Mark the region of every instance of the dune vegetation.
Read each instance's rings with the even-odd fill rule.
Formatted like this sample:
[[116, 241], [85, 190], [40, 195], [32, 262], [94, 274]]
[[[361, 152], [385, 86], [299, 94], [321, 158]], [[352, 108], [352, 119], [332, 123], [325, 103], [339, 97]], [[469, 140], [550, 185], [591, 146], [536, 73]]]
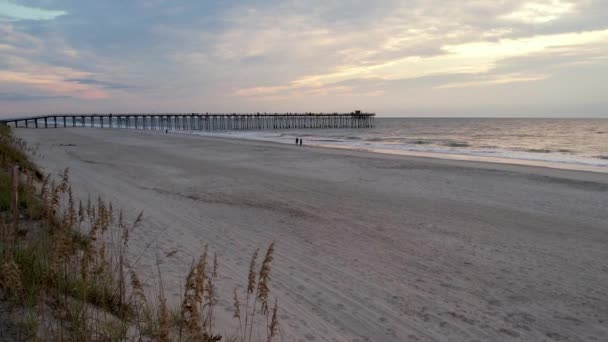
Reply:
[[238, 330], [224, 336], [225, 327], [218, 327], [214, 317], [214, 309], [217, 303], [217, 288], [218, 262], [216, 254], [210, 255], [207, 246], [201, 246], [201, 256], [192, 263], [183, 283], [181, 303], [175, 307], [168, 306], [159, 266], [154, 286], [145, 286], [136, 272], [137, 258], [131, 260], [128, 255], [130, 231], [146, 228], [142, 226], [143, 211], [133, 222], [126, 222], [122, 211], [117, 209], [100, 197], [83, 201], [76, 199], [71, 188], [68, 169], [61, 175], [45, 175], [28, 159], [28, 154], [37, 152], [12, 135], [8, 127], [0, 126], [0, 323], [0, 340], [86, 341], [142, 341], [147, 340], [170, 341], [256, 341], [261, 339], [270, 341], [280, 333], [277, 315], [277, 302], [270, 296], [270, 276], [275, 244], [270, 244], [258, 266], [258, 250], [252, 256], [244, 290], [234, 289], [234, 319], [238, 321]]

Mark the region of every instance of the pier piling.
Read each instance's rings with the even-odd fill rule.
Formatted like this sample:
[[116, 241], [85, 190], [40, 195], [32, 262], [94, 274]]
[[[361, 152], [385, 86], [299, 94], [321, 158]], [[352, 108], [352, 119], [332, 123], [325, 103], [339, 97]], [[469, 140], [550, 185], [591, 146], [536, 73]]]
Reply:
[[0, 120], [0, 122], [15, 127], [31, 128], [30, 121], [33, 120], [35, 128], [39, 128], [38, 121], [43, 120], [44, 128], [49, 128], [49, 117], [53, 120], [52, 127], [58, 128], [58, 117], [63, 118], [63, 127], [68, 128], [68, 117], [72, 122], [71, 127], [77, 127], [76, 121], [80, 120], [80, 127], [86, 127], [88, 121], [90, 127], [154, 130], [207, 131], [248, 130], [297, 129], [313, 128], [318, 129], [363, 128], [372, 128], [375, 124], [374, 120], [375, 114], [357, 112], [339, 114], [309, 113], [289, 113], [279, 114], [275, 113], [217, 114], [213, 113], [161, 114], [86, 114], [70, 115], [66, 114], [37, 116]]

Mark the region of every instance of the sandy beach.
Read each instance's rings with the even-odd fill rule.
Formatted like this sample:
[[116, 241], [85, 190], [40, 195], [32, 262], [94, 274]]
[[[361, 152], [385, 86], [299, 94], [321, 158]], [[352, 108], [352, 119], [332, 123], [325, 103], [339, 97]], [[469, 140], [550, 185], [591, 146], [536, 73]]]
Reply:
[[68, 128], [17, 130], [16, 134], [39, 149], [35, 160], [45, 171], [57, 174], [69, 167], [73, 187], [81, 199], [99, 194], [134, 217], [144, 209], [144, 224], [131, 235], [130, 254], [151, 290], [155, 282], [156, 254], [161, 255], [163, 278], [170, 300], [177, 302], [189, 263], [201, 253], [205, 244], [218, 255], [220, 263], [218, 322], [226, 325], [226, 334], [232, 334], [232, 291], [235, 285], [245, 285], [250, 256], [256, 248], [264, 249], [275, 240], [276, 254], [272, 269], [272, 296], [278, 298], [282, 339], [291, 341], [608, 341], [608, 174], [514, 165], [414, 157], [220, 138], [137, 131]]

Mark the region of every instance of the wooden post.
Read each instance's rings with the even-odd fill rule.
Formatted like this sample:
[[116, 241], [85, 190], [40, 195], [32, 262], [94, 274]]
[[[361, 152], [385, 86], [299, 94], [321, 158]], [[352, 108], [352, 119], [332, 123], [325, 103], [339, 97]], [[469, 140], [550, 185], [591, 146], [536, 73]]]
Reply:
[[14, 165], [11, 170], [11, 206], [13, 225], [13, 241], [15, 241], [17, 236], [19, 215], [19, 206], [18, 208], [19, 201], [18, 197], [19, 175], [19, 166]]

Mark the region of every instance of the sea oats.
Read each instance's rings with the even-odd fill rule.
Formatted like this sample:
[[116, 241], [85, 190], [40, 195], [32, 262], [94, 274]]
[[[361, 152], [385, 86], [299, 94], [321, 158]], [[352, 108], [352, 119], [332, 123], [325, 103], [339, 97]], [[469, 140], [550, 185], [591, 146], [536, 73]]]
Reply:
[[270, 244], [261, 266], [259, 275], [258, 280], [258, 297], [261, 302], [261, 307], [262, 313], [266, 314], [268, 311], [268, 298], [270, 290], [269, 288], [270, 274], [270, 264], [273, 259], [274, 246], [274, 242]]
[[272, 311], [272, 315], [271, 322], [268, 328], [269, 330], [268, 338], [268, 342], [271, 342], [272, 338], [275, 337], [278, 332], [278, 328], [279, 326], [277, 314], [278, 306], [278, 299], [275, 299], [275, 303]]

